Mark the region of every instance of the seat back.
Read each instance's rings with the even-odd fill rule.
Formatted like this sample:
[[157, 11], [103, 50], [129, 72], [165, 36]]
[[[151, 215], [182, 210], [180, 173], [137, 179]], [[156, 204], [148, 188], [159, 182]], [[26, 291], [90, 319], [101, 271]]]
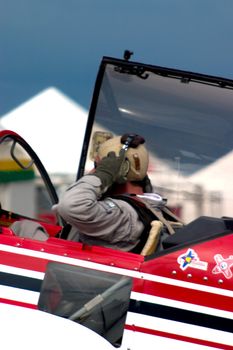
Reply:
[[151, 220], [151, 229], [148, 236], [147, 240], [140, 254], [144, 256], [150, 255], [155, 252], [156, 249], [159, 242], [160, 234], [163, 226], [162, 222], [157, 220], [153, 220], [152, 222]]

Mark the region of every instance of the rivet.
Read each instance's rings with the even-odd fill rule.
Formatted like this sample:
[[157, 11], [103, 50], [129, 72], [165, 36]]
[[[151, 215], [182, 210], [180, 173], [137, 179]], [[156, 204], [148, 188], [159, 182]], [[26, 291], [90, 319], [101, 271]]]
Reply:
[[44, 248], [41, 248], [40, 251], [44, 252]]
[[67, 256], [67, 253], [64, 253], [64, 256]]
[[116, 265], [112, 262], [109, 264], [112, 266]]
[[20, 246], [20, 243], [16, 243], [16, 246]]
[[223, 280], [221, 279], [219, 279], [218, 282], [219, 284], [223, 284]]
[[177, 273], [176, 269], [175, 271], [174, 269], [172, 272], [172, 275], [176, 275]]
[[189, 278], [192, 278], [192, 274], [188, 273], [190, 274], [187, 274], [188, 279]]
[[204, 276], [203, 279], [204, 281], [208, 281], [208, 277], [206, 276]]

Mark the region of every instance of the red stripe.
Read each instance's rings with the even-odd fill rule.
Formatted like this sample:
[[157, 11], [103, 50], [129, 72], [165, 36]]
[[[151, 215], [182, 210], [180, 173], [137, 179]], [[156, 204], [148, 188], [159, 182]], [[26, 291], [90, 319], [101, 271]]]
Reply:
[[176, 334], [173, 334], [166, 332], [159, 331], [141, 327], [129, 325], [125, 325], [125, 329], [130, 330], [136, 332], [144, 333], [162, 337], [172, 339], [178, 340], [200, 345], [207, 346], [224, 350], [232, 350], [232, 346], [204, 340], [191, 338], [192, 337], [188, 337]]
[[[211, 293], [211, 289], [207, 292], [199, 290], [195, 290], [190, 288], [186, 288], [162, 283], [145, 280], [143, 286], [139, 285], [137, 287], [137, 280], [136, 282], [134, 291], [140, 292], [146, 294], [148, 294], [152, 296], [156, 296], [182, 302], [208, 307], [225, 311], [233, 312], [233, 298], [229, 296], [225, 296], [220, 294]], [[221, 292], [221, 289], [218, 290]]]
[[19, 254], [12, 253], [10, 252], [0, 251], [0, 254], [1, 264], [7, 265], [19, 268], [27, 269], [28, 270], [41, 272], [45, 272], [47, 264], [49, 260]]
[[3, 298], [0, 298], [0, 303], [3, 303], [12, 305], [19, 306], [32, 309], [38, 309], [37, 306], [38, 305], [23, 302], [12, 300], [7, 299]]

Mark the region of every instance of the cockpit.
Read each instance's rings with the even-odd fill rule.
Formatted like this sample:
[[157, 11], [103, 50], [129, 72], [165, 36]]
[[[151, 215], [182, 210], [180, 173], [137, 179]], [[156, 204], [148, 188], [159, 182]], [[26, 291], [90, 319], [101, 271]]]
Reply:
[[[186, 227], [181, 229], [178, 242], [174, 237], [169, 237], [164, 244], [166, 249], [181, 243], [182, 231], [186, 239], [187, 230], [191, 232], [189, 236], [193, 241], [192, 232], [201, 231], [212, 232], [212, 222], [216, 230], [216, 234], [231, 230], [233, 191], [231, 171], [232, 166], [233, 148], [232, 134], [233, 130], [232, 118], [233, 106], [232, 98], [233, 84], [230, 80], [161, 67], [103, 57], [97, 77], [83, 141], [77, 150], [66, 150], [74, 155], [74, 159], [80, 159], [76, 173], [47, 173], [43, 165], [43, 159], [39, 159], [40, 149], [32, 150], [29, 145], [15, 135], [3, 132], [0, 145], [0, 156], [1, 220], [10, 223], [20, 217], [41, 221], [49, 232], [49, 236], [58, 236], [63, 225], [67, 227], [63, 221], [51, 208], [57, 203], [60, 194], [71, 183], [93, 168], [93, 139], [98, 135], [116, 135], [132, 132], [142, 134], [146, 141], [149, 152], [149, 176], [155, 193], [166, 199], [168, 208], [185, 223]], [[55, 223], [57, 229], [52, 228]], [[54, 158], [60, 157], [55, 154]]]

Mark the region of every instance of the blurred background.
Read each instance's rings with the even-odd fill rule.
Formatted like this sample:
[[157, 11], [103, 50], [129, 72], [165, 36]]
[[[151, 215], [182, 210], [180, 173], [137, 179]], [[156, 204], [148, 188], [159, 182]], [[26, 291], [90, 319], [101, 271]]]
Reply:
[[83, 107], [88, 109], [99, 64], [102, 56], [113, 56], [122, 59], [124, 50], [128, 49], [134, 52], [132, 59], [136, 61], [214, 75], [223, 76], [233, 78], [233, 50], [232, 46], [233, 26], [232, 18], [233, 4], [232, 0], [143, 0], [114, 0], [0, 0], [0, 116], [2, 116], [48, 87], [55, 87], [79, 103]]

